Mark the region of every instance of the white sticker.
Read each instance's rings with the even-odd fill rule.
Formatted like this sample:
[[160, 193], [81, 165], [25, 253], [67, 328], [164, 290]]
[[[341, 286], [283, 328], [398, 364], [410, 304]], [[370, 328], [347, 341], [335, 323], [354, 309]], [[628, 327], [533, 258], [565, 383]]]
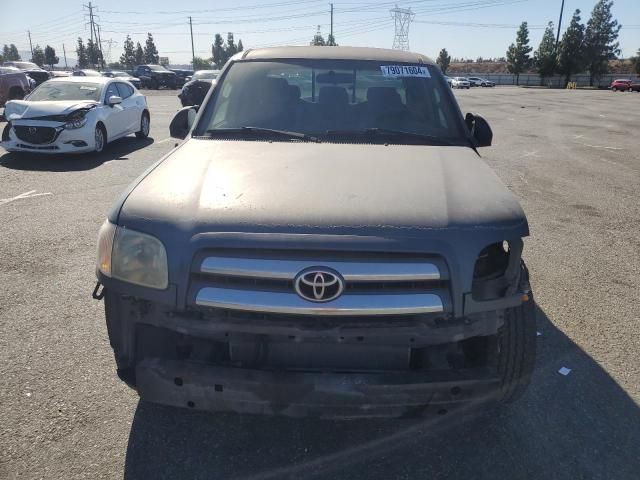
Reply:
[[430, 74], [427, 68], [423, 66], [392, 65], [388, 66], [380, 66], [383, 75], [389, 77], [415, 77], [430, 78]]
[[82, 86], [81, 85], [79, 89], [82, 90], [96, 91], [97, 89], [97, 87]]

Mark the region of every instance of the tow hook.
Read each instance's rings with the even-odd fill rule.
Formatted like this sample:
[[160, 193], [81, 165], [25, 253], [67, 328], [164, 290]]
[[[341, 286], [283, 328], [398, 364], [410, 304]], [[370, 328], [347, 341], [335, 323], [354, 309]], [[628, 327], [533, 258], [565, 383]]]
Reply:
[[[104, 297], [105, 290], [101, 283], [97, 282], [94, 289], [92, 294], [92, 298], [96, 300], [102, 300]], [[100, 290], [101, 285], [103, 288]]]

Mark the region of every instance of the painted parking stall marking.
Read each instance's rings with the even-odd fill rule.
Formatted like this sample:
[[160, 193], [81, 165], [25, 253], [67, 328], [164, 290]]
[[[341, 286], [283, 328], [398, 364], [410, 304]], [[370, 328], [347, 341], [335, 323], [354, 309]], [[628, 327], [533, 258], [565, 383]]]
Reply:
[[10, 203], [17, 200], [37, 197], [42, 196], [54, 195], [50, 192], [37, 193], [36, 189], [31, 191], [25, 192], [14, 197], [2, 199], [0, 199], [0, 206]]

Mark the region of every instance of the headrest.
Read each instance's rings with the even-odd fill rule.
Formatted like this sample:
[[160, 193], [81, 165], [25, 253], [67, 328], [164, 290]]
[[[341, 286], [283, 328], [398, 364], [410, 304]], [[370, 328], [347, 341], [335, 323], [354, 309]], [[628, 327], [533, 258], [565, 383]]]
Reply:
[[346, 105], [349, 103], [348, 94], [344, 87], [334, 86], [323, 86], [319, 90], [318, 100], [320, 104], [339, 104]]
[[395, 88], [391, 87], [369, 87], [367, 90], [367, 101], [373, 103], [391, 107], [394, 107], [402, 104], [401, 98]]

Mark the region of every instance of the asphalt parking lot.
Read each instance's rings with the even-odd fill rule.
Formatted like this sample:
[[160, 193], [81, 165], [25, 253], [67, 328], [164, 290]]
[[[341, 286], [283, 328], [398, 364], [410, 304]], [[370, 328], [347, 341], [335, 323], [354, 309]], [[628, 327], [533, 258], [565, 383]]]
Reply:
[[[499, 88], [455, 91], [463, 110], [483, 114], [494, 130], [494, 146], [480, 153], [520, 199], [529, 219], [532, 236], [525, 241], [525, 258], [530, 268], [538, 309], [538, 361], [532, 384], [523, 400], [511, 406], [475, 417], [336, 422], [199, 413], [142, 403], [117, 377], [105, 327], [102, 303], [92, 300], [96, 233], [114, 199], [131, 181], [175, 146], [169, 137], [168, 125], [179, 104], [175, 91], [150, 92], [151, 138], [118, 140], [99, 156], [57, 157], [16, 156], [0, 150], [0, 448], [0, 478], [208, 478], [217, 478], [480, 479], [636, 479], [640, 470], [640, 301], [640, 197], [640, 93]], [[572, 370], [567, 376], [557, 373], [563, 367]]]

